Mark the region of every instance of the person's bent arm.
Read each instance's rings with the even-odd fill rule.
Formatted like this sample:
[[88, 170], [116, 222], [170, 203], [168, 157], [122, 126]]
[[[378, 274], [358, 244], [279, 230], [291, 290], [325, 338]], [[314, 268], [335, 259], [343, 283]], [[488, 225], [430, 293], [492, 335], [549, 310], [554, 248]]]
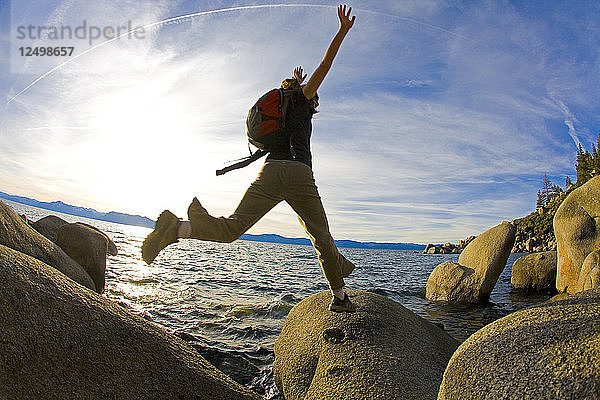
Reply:
[[352, 8], [350, 7], [346, 14], [346, 6], [338, 5], [338, 15], [340, 23], [340, 26], [338, 31], [332, 40], [321, 63], [311, 76], [303, 91], [306, 98], [311, 99], [316, 95], [318, 89], [332, 65], [334, 59], [344, 38], [354, 23], [356, 17], [349, 18]]

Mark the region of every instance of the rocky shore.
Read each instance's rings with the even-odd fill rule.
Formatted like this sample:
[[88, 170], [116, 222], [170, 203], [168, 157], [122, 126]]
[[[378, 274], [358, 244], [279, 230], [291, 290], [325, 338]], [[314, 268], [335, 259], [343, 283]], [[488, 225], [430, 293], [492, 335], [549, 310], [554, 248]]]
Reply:
[[[527, 216], [510, 221], [516, 228], [514, 245], [510, 252], [515, 253], [533, 253], [551, 251], [556, 251], [557, 245], [556, 239], [554, 234], [553, 223], [554, 217], [560, 205], [571, 191], [570, 189], [551, 201], [545, 206], [541, 207]], [[473, 235], [461, 240], [457, 244], [449, 243], [442, 244], [428, 244], [422, 254], [460, 254], [465, 248], [476, 236]]]
[[[117, 249], [109, 238], [97, 229], [85, 224], [69, 224], [56, 217], [38, 221], [30, 226], [7, 205], [0, 201], [0, 379], [0, 398], [5, 399], [207, 399], [260, 399], [258, 395], [239, 385], [212, 366], [184, 341], [102, 296], [107, 252], [115, 253]], [[53, 243], [46, 236], [57, 239]]]
[[[330, 293], [322, 292], [308, 297], [293, 307], [275, 344], [274, 380], [285, 399], [366, 399], [595, 398], [600, 390], [600, 347], [597, 338], [600, 333], [600, 211], [600, 176], [571, 192], [557, 208], [552, 221], [557, 251], [539, 252], [519, 259], [513, 265], [511, 283], [515, 290], [538, 291], [556, 290], [562, 294], [543, 304], [517, 311], [480, 329], [461, 344], [440, 328], [386, 297], [362, 291], [348, 291], [359, 309], [354, 313], [332, 313], [327, 309]], [[118, 249], [106, 235], [94, 227], [80, 223], [70, 224], [53, 216], [29, 223], [0, 201], [0, 378], [0, 398], [18, 399], [40, 398], [101, 399], [259, 399], [258, 395], [244, 388], [213, 367], [185, 342], [101, 295], [105, 282], [106, 254], [116, 254]], [[514, 246], [519, 231], [514, 222], [505, 221], [465, 243], [458, 261], [439, 264], [427, 280], [425, 295], [429, 301], [450, 304], [480, 304], [487, 301]]]
[[[275, 346], [275, 380], [286, 399], [449, 399], [598, 398], [600, 379], [597, 366], [600, 361], [600, 345], [597, 339], [600, 333], [600, 223], [597, 217], [600, 213], [600, 177], [596, 177], [570, 193], [557, 208], [553, 220], [557, 251], [540, 252], [518, 259], [513, 266], [512, 286], [517, 290], [534, 291], [558, 291], [563, 293], [542, 304], [515, 312], [484, 327], [471, 336], [455, 350], [456, 343], [439, 328], [430, 324], [391, 300], [369, 293], [349, 291], [359, 308], [356, 314], [331, 314], [325, 309], [327, 292], [306, 298], [291, 310]], [[431, 301], [453, 304], [480, 304], [487, 301], [515, 245], [518, 229], [513, 222], [504, 221], [465, 244], [457, 263], [446, 261], [435, 268], [427, 281], [426, 298]]]
[[[503, 269], [509, 252], [535, 252], [517, 259], [512, 268], [511, 285], [515, 290], [562, 293], [546, 303], [513, 313], [486, 326], [467, 339], [453, 355], [445, 371], [437, 399], [524, 398], [596, 398], [600, 392], [600, 375], [597, 368], [600, 357], [600, 347], [596, 339], [600, 333], [598, 314], [600, 310], [600, 211], [600, 176], [591, 179], [581, 186], [572, 188], [546, 207], [522, 219], [504, 223], [485, 232], [465, 246], [457, 263], [445, 262], [434, 269], [427, 283], [426, 298], [432, 301], [476, 304], [487, 300], [499, 276], [499, 264]], [[551, 215], [551, 232], [546, 228]]]

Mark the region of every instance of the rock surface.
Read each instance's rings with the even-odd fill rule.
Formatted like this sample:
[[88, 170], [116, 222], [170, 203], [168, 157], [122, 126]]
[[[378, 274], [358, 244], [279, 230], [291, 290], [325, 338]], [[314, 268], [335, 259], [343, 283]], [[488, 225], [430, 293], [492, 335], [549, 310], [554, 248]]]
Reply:
[[120, 306], [91, 291], [84, 289], [42, 262], [4, 246], [0, 246], [0, 359], [0, 398], [19, 400], [24, 399], [199, 399], [214, 400], [259, 399], [259, 397], [236, 383], [214, 368], [186, 343], [147, 321], [132, 314]]
[[100, 234], [104, 236], [107, 242], [107, 253], [114, 256], [118, 254], [118, 250], [115, 244], [112, 240], [108, 235], [98, 228], [92, 225], [85, 223], [81, 222], [77, 222], [77, 224], [85, 226], [96, 231]]
[[582, 291], [600, 288], [600, 250], [597, 250], [590, 253], [583, 262], [581, 270], [579, 275], [578, 286]]
[[97, 229], [86, 224], [80, 223], [63, 224], [58, 230], [56, 244], [81, 266], [90, 276], [94, 282], [97, 290], [100, 294], [104, 289], [105, 284], [106, 262], [106, 254], [109, 249], [109, 242], [113, 243], [108, 237]]
[[68, 222], [57, 216], [53, 215], [49, 215], [38, 220], [30, 224], [35, 230], [54, 243], [56, 243], [58, 229], [64, 225], [68, 224]]
[[539, 253], [532, 254], [518, 258], [514, 263], [512, 267], [511, 280], [511, 287], [517, 289], [536, 292], [556, 292], [556, 279], [557, 251], [548, 251]]
[[572, 192], [562, 203], [555, 214], [553, 222], [554, 230], [557, 242], [557, 278], [556, 287], [559, 292], [577, 293], [582, 290], [579, 286], [579, 276], [584, 261], [591, 252], [600, 249], [600, 176], [597, 176]]
[[[57, 235], [60, 228], [65, 225], [69, 224], [68, 222], [57, 216], [53, 215], [49, 215], [38, 220], [30, 224], [35, 230], [53, 242], [57, 244]], [[107, 244], [107, 252], [112, 255], [117, 255], [118, 251], [116, 246], [112, 240], [106, 234], [96, 227], [82, 222], [77, 222], [77, 224], [83, 225], [95, 230], [106, 238]]]
[[96, 290], [95, 285], [90, 276], [72, 259], [58, 246], [26, 224], [12, 208], [0, 201], [0, 244], [31, 256], [55, 268], [76, 282], [92, 290]]
[[476, 303], [486, 300], [489, 296], [506, 264], [515, 240], [515, 227], [511, 223], [503, 222], [478, 236], [468, 244], [459, 257], [458, 264], [448, 261], [437, 266], [432, 272], [427, 282], [426, 291], [427, 300], [457, 303]]
[[283, 329], [275, 344], [274, 378], [285, 400], [360, 399], [435, 399], [444, 369], [458, 343], [440, 328], [413, 313], [394, 301], [372, 293], [356, 291], [347, 291], [358, 308], [356, 313], [335, 313], [327, 310], [332, 297], [329, 292], [322, 292], [304, 299], [292, 309], [288, 315]]
[[595, 290], [568, 297], [563, 300], [556, 300], [513, 313], [490, 324], [476, 332], [459, 347], [452, 357], [445, 372], [438, 399], [477, 400], [484, 398], [491, 399], [597, 399], [600, 392], [600, 309], [600, 290]]

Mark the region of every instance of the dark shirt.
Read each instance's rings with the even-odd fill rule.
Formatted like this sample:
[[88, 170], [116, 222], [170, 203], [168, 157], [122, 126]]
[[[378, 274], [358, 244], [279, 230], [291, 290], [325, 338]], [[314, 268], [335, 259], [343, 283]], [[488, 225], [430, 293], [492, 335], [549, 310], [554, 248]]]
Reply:
[[292, 99], [286, 114], [285, 128], [272, 147], [266, 160], [293, 160], [302, 162], [312, 168], [312, 157], [310, 147], [310, 141], [312, 129], [312, 125], [311, 121], [314, 111], [309, 102], [300, 90]]

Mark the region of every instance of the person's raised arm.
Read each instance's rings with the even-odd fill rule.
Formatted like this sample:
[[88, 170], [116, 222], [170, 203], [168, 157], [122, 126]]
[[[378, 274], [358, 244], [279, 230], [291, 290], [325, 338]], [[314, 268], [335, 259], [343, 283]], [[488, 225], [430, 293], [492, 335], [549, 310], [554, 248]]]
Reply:
[[356, 17], [354, 16], [350, 19], [351, 6], [346, 13], [346, 5], [339, 5], [337, 10], [340, 26], [338, 31], [332, 40], [321, 63], [312, 74], [303, 90], [305, 97], [309, 99], [313, 98], [316, 94], [318, 89], [332, 65], [334, 59], [344, 38], [354, 23]]

